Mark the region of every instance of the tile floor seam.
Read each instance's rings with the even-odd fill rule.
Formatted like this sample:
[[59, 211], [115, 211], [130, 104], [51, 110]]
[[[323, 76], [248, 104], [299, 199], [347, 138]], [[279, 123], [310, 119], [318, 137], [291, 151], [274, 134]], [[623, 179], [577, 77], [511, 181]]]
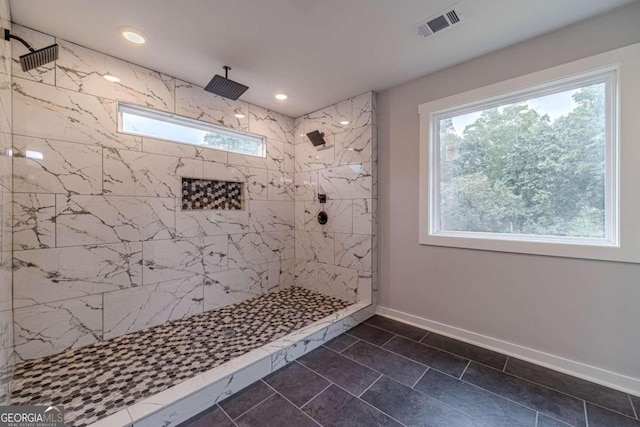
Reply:
[[445, 353], [449, 354], [464, 360], [471, 361], [487, 366], [492, 367], [490, 366], [485, 364], [474, 360], [456, 353], [428, 344], [422, 342], [418, 342], [418, 344], [420, 344], [426, 347]]
[[217, 406], [223, 413], [231, 422], [233, 425], [237, 427], [237, 425], [235, 422], [227, 412], [221, 407], [219, 403], [217, 403], [213, 406]]
[[[348, 349], [357, 343], [361, 341], [363, 341], [357, 338], [356, 337], [356, 341], [353, 343], [349, 345], [344, 349], [339, 352], [339, 354], [341, 354]], [[323, 344], [323, 347], [328, 348], [326, 349], [332, 350], [331, 348], [326, 346], [327, 343], [331, 341], [328, 341]], [[351, 336], [350, 334], [349, 336]], [[333, 351], [335, 351], [334, 349]]]
[[598, 404], [591, 402], [585, 401], [585, 411], [586, 409], [586, 404], [589, 404], [613, 413], [617, 414], [633, 421], [638, 421], [637, 419], [628, 415], [615, 411]]
[[583, 408], [584, 412], [585, 422], [586, 427], [589, 427], [588, 417], [587, 408], [587, 403], [585, 399], [583, 402]]
[[502, 372], [505, 372], [506, 374], [506, 370], [509, 359], [510, 361], [510, 356], [506, 356], [506, 359], [503, 367]]
[[397, 336], [399, 335], [396, 334], [394, 335], [382, 344], [377, 347], [380, 347], [381, 348], [388, 343]]
[[[251, 407], [247, 410], [243, 412], [239, 415], [231, 419], [234, 421], [238, 419], [257, 407], [275, 395], [276, 393], [274, 390], [269, 387], [272, 391], [272, 393], [268, 396]], [[246, 388], [242, 390], [241, 390], [235, 394], [229, 397], [229, 399], [231, 399], [235, 396], [239, 396], [242, 392], [246, 390]], [[259, 380], [260, 383], [263, 380]], [[254, 384], [250, 384], [249, 386], [253, 385]]]
[[365, 390], [360, 393], [357, 397], [360, 398], [376, 383], [384, 376], [384, 374], [380, 374], [378, 378], [371, 383]]
[[[427, 368], [431, 368], [433, 367], [424, 363], [411, 358], [398, 353], [392, 350], [385, 347], [378, 347], [389, 352], [393, 354], [418, 364]], [[470, 360], [466, 359], [464, 359], [468, 361]]]
[[301, 409], [317, 397], [326, 390], [334, 384], [332, 382], [328, 382], [330, 383], [325, 387], [323, 389], [308, 400], [302, 405], [298, 407]]
[[635, 407], [632, 397], [629, 393], [628, 396], [628, 398], [630, 402], [632, 409], [635, 415], [636, 419], [640, 419], [640, 415]]
[[[386, 348], [376, 346], [365, 341], [361, 341], [371, 345], [372, 345], [379, 349], [404, 359], [408, 361], [419, 365], [427, 369], [431, 368], [430, 366], [410, 358], [395, 352]], [[357, 361], [348, 355], [344, 354], [343, 355], [341, 351], [340, 355], [363, 365], [370, 369], [380, 373], [380, 372], [373, 368], [367, 365]], [[346, 349], [342, 351], [346, 351]]]
[[364, 364], [360, 362], [345, 355], [339, 353], [333, 350], [326, 348], [330, 351], [341, 357], [343, 357], [350, 361], [351, 361], [367, 369], [375, 372], [378, 374], [384, 375], [383, 373]]
[[[302, 413], [313, 422], [318, 425], [322, 427], [324, 427], [308, 414], [304, 411], [302, 409], [300, 406], [296, 405], [282, 394], [265, 382], [266, 385], [274, 391], [275, 395], [277, 395], [284, 399], [285, 401], [289, 403], [295, 408]], [[332, 384], [329, 384], [328, 388]]]
[[537, 412], [536, 411], [535, 427], [538, 427], [539, 414], [541, 413]]
[[463, 375], [464, 375], [472, 362], [471, 361], [470, 359], [469, 361], [465, 367], [459, 378], [460, 379], [462, 380]]
[[431, 368], [427, 367], [427, 368], [420, 376], [410, 388], [414, 389], [414, 388], [417, 384], [426, 374]]
[[[368, 326], [381, 330], [385, 332], [393, 334], [395, 336], [400, 336], [415, 342], [420, 342], [420, 340], [415, 340], [413, 339], [389, 330], [369, 323], [365, 320], [363, 323], [367, 325]], [[431, 331], [426, 331], [428, 333], [423, 337], [420, 339], [424, 339], [430, 332]], [[347, 334], [350, 331], [346, 331]], [[415, 327], [419, 330], [420, 328]]]
[[[633, 419], [633, 418], [628, 415], [611, 408], [602, 405], [566, 392], [557, 389], [525, 378], [519, 376], [509, 372], [505, 372], [506, 374], [511, 375], [517, 378], [546, 388], [554, 391], [574, 398], [600, 407], [610, 411]], [[594, 383], [590, 383], [598, 385], [600, 384]], [[554, 372], [558, 372], [560, 371], [555, 371], [551, 370]], [[611, 389], [611, 390], [618, 391], [618, 390]], [[540, 366], [539, 364], [535, 366]], [[633, 405], [632, 408], [633, 411]]]

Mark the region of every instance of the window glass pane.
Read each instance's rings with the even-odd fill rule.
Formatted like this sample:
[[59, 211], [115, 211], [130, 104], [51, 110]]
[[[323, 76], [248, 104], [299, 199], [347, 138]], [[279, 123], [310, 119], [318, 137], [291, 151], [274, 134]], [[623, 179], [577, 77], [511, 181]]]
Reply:
[[168, 140], [244, 154], [263, 157], [265, 152], [264, 143], [264, 138], [229, 129], [221, 129], [210, 124], [135, 106], [131, 106], [124, 104], [119, 104], [122, 131], [127, 133]]
[[605, 182], [606, 86], [604, 82], [533, 98], [523, 101], [439, 119], [439, 162], [440, 181], [438, 185], [440, 230], [596, 238], [605, 238]]

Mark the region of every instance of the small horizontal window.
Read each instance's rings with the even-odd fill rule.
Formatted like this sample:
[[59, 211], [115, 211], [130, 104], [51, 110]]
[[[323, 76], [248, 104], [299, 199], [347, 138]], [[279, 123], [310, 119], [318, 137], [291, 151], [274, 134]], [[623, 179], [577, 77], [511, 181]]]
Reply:
[[124, 103], [118, 103], [118, 131], [139, 136], [155, 138], [242, 154], [260, 157], [266, 157], [266, 141], [265, 137], [231, 129], [192, 119], [160, 111]]

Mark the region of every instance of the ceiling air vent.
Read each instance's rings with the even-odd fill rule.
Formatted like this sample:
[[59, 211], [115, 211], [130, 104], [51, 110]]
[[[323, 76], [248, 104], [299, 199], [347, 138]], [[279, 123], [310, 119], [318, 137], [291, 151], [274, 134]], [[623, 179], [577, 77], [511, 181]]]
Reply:
[[423, 20], [412, 26], [413, 31], [421, 38], [425, 38], [461, 22], [462, 20], [462, 16], [459, 10], [459, 6], [457, 4], [437, 14]]

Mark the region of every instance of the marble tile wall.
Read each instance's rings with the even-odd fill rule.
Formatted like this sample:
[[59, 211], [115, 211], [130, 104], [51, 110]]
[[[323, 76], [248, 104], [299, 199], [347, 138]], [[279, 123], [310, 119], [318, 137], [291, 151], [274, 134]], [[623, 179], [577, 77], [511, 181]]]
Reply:
[[[13, 91], [11, 81], [0, 83], [0, 108], [13, 101], [13, 122], [0, 114], [0, 132], [9, 136], [3, 143], [13, 149], [13, 157], [0, 157], [0, 166], [14, 167], [0, 172], [0, 183], [9, 195], [12, 188], [16, 197], [8, 200], [13, 212], [13, 242], [9, 232], [2, 246], [9, 267], [13, 256], [15, 355], [18, 361], [50, 355], [237, 302], [264, 293], [294, 285], [295, 270], [294, 120], [248, 103], [223, 99], [190, 84], [15, 24], [15, 32], [38, 45], [60, 43], [60, 59], [54, 64], [23, 74], [16, 62], [20, 47], [14, 43], [13, 62], [5, 60], [3, 77], [13, 69]], [[121, 134], [116, 131], [116, 103], [125, 101], [267, 136], [267, 158], [256, 158], [207, 148]], [[182, 211], [181, 177], [244, 182], [245, 198], [242, 211]], [[112, 84], [101, 77], [107, 73], [118, 77], [121, 82]], [[11, 268], [0, 271], [0, 277], [11, 279]], [[344, 253], [345, 263], [354, 262]], [[244, 119], [234, 117], [242, 111]]]
[[[1, 40], [0, 45], [0, 405], [7, 404], [10, 391], [11, 368], [13, 360], [13, 326], [12, 293], [12, 205], [13, 200], [12, 165], [11, 157], [12, 137], [11, 119], [12, 109], [11, 82], [12, 78], [11, 43]], [[0, 27], [12, 30], [10, 17], [8, 0], [0, 0]]]
[[[377, 164], [376, 94], [371, 91], [295, 119], [294, 135], [295, 155], [294, 195], [295, 201], [295, 284], [339, 298], [357, 302], [375, 300], [377, 264], [376, 250]], [[322, 147], [314, 147], [309, 141], [305, 134], [315, 130], [322, 132], [327, 143]], [[329, 216], [328, 224], [322, 225], [317, 221], [317, 215], [323, 209]], [[318, 194], [327, 194], [327, 204], [318, 203]]]

